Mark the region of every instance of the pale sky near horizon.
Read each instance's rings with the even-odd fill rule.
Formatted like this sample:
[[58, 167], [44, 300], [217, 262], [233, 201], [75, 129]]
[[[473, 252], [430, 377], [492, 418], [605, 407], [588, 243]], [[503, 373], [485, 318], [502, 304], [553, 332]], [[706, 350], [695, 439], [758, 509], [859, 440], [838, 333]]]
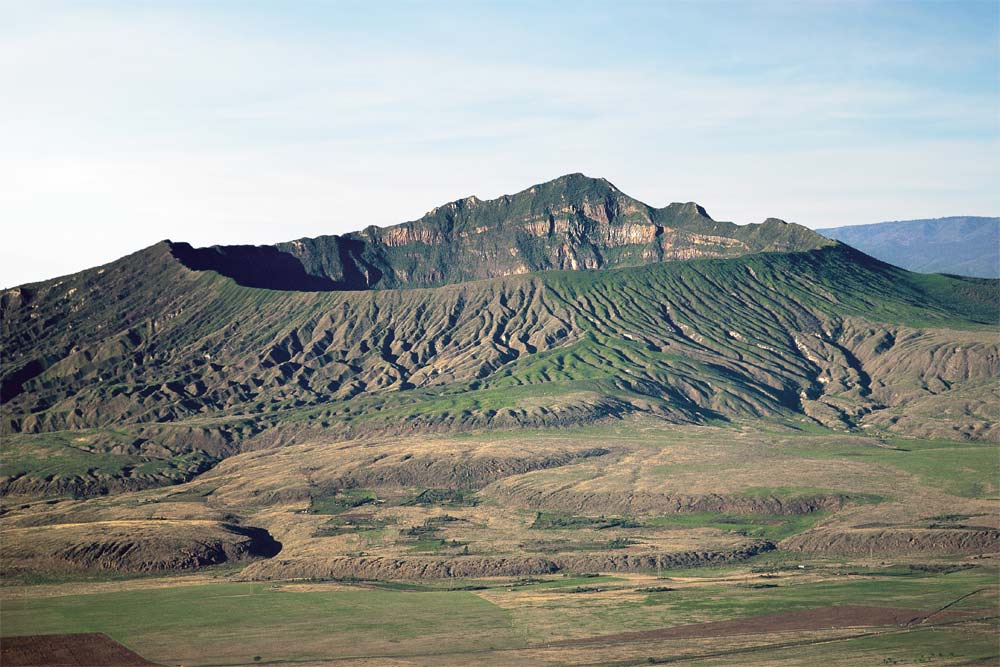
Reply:
[[697, 200], [717, 219], [749, 224], [773, 216], [815, 228], [950, 215], [1000, 215], [1000, 2], [953, 2], [492, 2], [29, 2], [0, 0], [0, 216], [5, 244], [0, 249], [0, 287], [44, 279], [99, 265], [168, 237], [201, 246], [219, 243], [267, 243], [413, 220], [434, 206], [472, 194], [488, 199], [575, 171], [607, 178], [623, 191], [651, 205]]

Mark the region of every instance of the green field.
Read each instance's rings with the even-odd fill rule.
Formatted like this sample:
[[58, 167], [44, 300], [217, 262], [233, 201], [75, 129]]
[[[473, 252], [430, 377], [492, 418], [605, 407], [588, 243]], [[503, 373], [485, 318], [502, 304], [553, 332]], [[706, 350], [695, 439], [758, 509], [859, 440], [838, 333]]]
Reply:
[[[834, 565], [787, 570], [778, 562], [763, 562], [754, 568], [705, 568], [693, 582], [683, 571], [668, 572], [640, 587], [630, 577], [564, 577], [446, 582], [449, 587], [481, 590], [447, 590], [444, 583], [416, 585], [376, 585], [353, 588], [316, 584], [265, 585], [257, 583], [226, 583], [150, 588], [83, 594], [22, 597], [9, 590], [2, 601], [2, 633], [8, 635], [84, 632], [103, 632], [153, 660], [169, 664], [249, 664], [279, 660], [317, 660], [366, 656], [410, 656], [434, 665], [434, 657], [478, 651], [488, 663], [490, 656], [555, 640], [740, 618], [842, 604], [888, 606], [933, 611], [959, 601], [951, 609], [966, 612], [969, 619], [996, 616], [997, 570], [979, 567], [940, 574], [908, 569], [863, 571]], [[835, 654], [873, 656], [873, 648], [912, 660], [931, 654], [972, 658], [989, 654], [986, 637], [959, 625], [942, 632], [916, 628], [900, 637], [865, 638], [829, 645]], [[786, 572], [782, 579], [761, 578], [761, 571], [777, 573]], [[826, 649], [809, 648], [810, 655], [827, 655]], [[765, 588], [752, 583], [779, 581]], [[652, 587], [672, 590], [643, 592]]]
[[943, 440], [926, 440], [894, 437], [885, 439], [886, 447], [881, 447], [835, 444], [818, 445], [807, 442], [797, 443], [787, 448], [786, 452], [789, 457], [810, 459], [849, 458], [895, 468], [915, 475], [923, 484], [940, 489], [949, 494], [966, 497], [996, 496], [998, 488], [997, 472], [1000, 468], [1000, 450], [994, 442], [959, 442]]
[[10, 635], [88, 632], [103, 632], [143, 654], [162, 662], [208, 664], [280, 659], [298, 660], [397, 652], [404, 645], [435, 645], [455, 651], [486, 645], [501, 647], [516, 643], [508, 612], [468, 592], [398, 592], [382, 590], [340, 590], [332, 592], [285, 592], [254, 583], [227, 583], [26, 600], [8, 599], [3, 604], [3, 634]]

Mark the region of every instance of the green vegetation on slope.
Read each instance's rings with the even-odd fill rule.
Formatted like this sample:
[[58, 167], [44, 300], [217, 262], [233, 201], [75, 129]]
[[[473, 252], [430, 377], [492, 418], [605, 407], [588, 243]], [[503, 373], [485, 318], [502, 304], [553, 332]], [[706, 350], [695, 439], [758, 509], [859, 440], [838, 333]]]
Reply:
[[[145, 449], [126, 432], [101, 429], [76, 430], [36, 434], [16, 434], [4, 437], [3, 456], [0, 462], [0, 492], [6, 492], [18, 478], [47, 479], [49, 495], [90, 496], [185, 482], [212, 467], [219, 459], [199, 449], [176, 452]], [[29, 495], [32, 490], [28, 487], [22, 490]]]
[[[94, 428], [112, 429], [146, 442], [159, 459], [198, 451], [207, 460], [224, 458], [253, 440], [287, 442], [316, 431], [344, 435], [378, 431], [448, 430], [573, 424], [646, 412], [673, 422], [715, 423], [750, 418], [814, 421], [844, 430], [870, 424], [880, 430], [931, 436], [995, 439], [1000, 428], [988, 409], [997, 372], [995, 282], [910, 274], [840, 245], [803, 252], [754, 254], [728, 259], [700, 259], [602, 271], [553, 272], [425, 289], [310, 293], [247, 288], [214, 273], [186, 271], [162, 244], [101, 269], [5, 292], [3, 299], [5, 417], [0, 432], [33, 434]], [[937, 418], [912, 420], [893, 411], [901, 407]]]
[[805, 442], [788, 447], [787, 455], [795, 458], [812, 459], [837, 459], [868, 462], [897, 469], [916, 476], [920, 484], [939, 489], [953, 495], [965, 497], [990, 497], [998, 492], [997, 472], [1000, 461], [1000, 451], [994, 443], [967, 443], [939, 440], [920, 440], [904, 438], [890, 438], [883, 447], [861, 446], [848, 444], [832, 445], [828, 444], [818, 445]]

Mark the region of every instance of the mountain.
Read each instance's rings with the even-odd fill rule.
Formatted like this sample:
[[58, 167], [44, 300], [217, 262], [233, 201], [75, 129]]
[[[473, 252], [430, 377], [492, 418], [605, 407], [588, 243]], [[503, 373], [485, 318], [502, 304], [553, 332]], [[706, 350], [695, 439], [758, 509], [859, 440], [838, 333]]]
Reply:
[[828, 238], [842, 241], [886, 262], [914, 271], [943, 273], [990, 278], [1000, 278], [1000, 217], [972, 217], [966, 216], [887, 222], [873, 224], [821, 229], [816, 231]]
[[246, 286], [288, 290], [317, 291], [425, 287], [557, 269], [568, 270], [637, 266], [656, 262], [711, 257], [733, 257], [755, 252], [801, 250], [823, 247], [830, 242], [804, 228], [774, 219], [747, 226], [715, 221], [696, 203], [676, 203], [657, 209], [627, 196], [606, 180], [571, 174], [489, 202], [470, 197], [439, 206], [417, 220], [385, 228], [370, 226], [357, 233], [297, 240], [272, 246], [223, 246], [195, 249], [184, 243], [170, 244], [171, 252], [191, 269], [216, 271]]
[[9, 445], [0, 492], [92, 495], [174, 483], [196, 476], [232, 454], [317, 437], [570, 425], [645, 414], [675, 424], [734, 423], [745, 419], [802, 420], [841, 430], [868, 428], [929, 437], [998, 438], [1000, 428], [989, 407], [1000, 362], [996, 342], [996, 281], [910, 274], [800, 227], [775, 220], [743, 227], [713, 221], [695, 204], [653, 208], [629, 198], [606, 181], [573, 174], [494, 201], [460, 200], [405, 225], [265, 247], [233, 246], [201, 249], [166, 241], [100, 268], [4, 291], [1, 299], [3, 354], [1, 432]]
[[[0, 576], [7, 582], [194, 570], [224, 563], [229, 580], [360, 580], [457, 578], [509, 590], [563, 573], [647, 572], [679, 567], [802, 559], [899, 558], [906, 564], [996, 552], [1000, 541], [994, 501], [1000, 351], [996, 280], [910, 273], [796, 225], [773, 220], [743, 227], [713, 221], [695, 204], [654, 209], [629, 198], [604, 181], [571, 175], [492, 202], [461, 200], [404, 225], [272, 246], [200, 248], [164, 241], [107, 265], [0, 293], [3, 356], [0, 479]], [[952, 587], [936, 609], [958, 594]]]

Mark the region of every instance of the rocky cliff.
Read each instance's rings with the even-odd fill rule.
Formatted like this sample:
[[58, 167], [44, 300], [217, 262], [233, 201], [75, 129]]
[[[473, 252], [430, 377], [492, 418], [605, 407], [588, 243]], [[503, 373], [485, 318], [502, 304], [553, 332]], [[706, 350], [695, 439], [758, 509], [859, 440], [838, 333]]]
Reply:
[[437, 207], [418, 220], [384, 228], [370, 226], [356, 233], [301, 239], [272, 246], [220, 246], [198, 249], [183, 243], [171, 244], [173, 254], [190, 268], [220, 272], [247, 286], [289, 290], [314, 291], [431, 286], [550, 270], [589, 270], [701, 258], [732, 257], [756, 252], [809, 250], [833, 244], [808, 229], [772, 218], [760, 224], [742, 226], [714, 220], [696, 203], [676, 203], [657, 209], [630, 197], [605, 180], [572, 174], [491, 201], [468, 197]]

